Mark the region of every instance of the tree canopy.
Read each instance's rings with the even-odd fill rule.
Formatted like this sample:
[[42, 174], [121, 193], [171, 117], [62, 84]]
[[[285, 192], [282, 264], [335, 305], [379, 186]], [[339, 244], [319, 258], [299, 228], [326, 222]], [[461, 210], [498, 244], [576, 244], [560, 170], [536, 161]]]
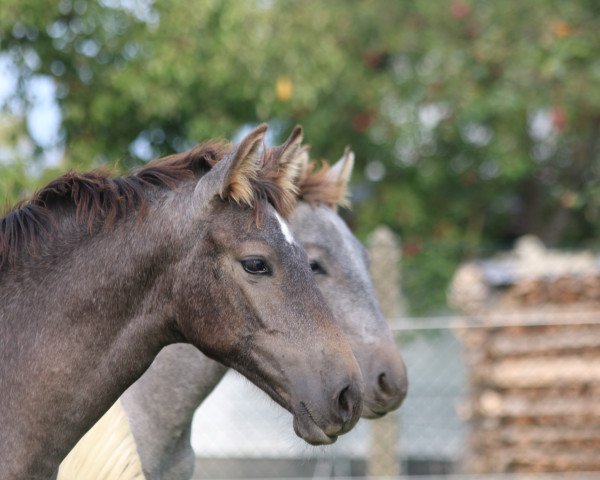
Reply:
[[[459, 259], [488, 246], [505, 245], [524, 233], [534, 233], [550, 244], [596, 243], [600, 212], [599, 164], [600, 92], [600, 4], [590, 0], [564, 2], [540, 0], [495, 2], [462, 0], [397, 2], [376, 0], [358, 2], [270, 0], [188, 2], [181, 0], [64, 0], [50, 4], [36, 0], [4, 0], [0, 5], [0, 54], [18, 75], [13, 97], [3, 105], [4, 117], [22, 128], [19, 134], [0, 132], [0, 141], [6, 145], [28, 136], [22, 119], [33, 105], [31, 82], [43, 77], [52, 81], [62, 120], [57, 143], [64, 153], [59, 169], [88, 168], [104, 163], [131, 166], [214, 137], [232, 138], [242, 127], [267, 120], [278, 141], [300, 122], [314, 156], [335, 160], [349, 144], [357, 154], [352, 223], [362, 236], [379, 223], [387, 224], [403, 236], [408, 290], [440, 292], [422, 308], [443, 303], [444, 285]], [[29, 137], [31, 158], [0, 163], [2, 195], [9, 203], [46, 177], [42, 172], [29, 179], [31, 163], [50, 147]]]

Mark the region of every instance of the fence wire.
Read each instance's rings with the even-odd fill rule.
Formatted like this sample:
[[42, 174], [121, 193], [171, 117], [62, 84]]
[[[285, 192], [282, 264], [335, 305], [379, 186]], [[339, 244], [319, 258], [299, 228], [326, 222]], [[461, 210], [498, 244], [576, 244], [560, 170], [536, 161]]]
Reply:
[[[197, 456], [195, 479], [256, 478], [367, 478], [371, 462], [379, 447], [400, 464], [400, 477], [505, 479], [510, 478], [600, 478], [600, 313], [591, 311], [561, 313], [497, 315], [477, 318], [461, 317], [398, 318], [390, 321], [407, 366], [410, 382], [409, 393], [401, 409], [379, 420], [361, 420], [354, 430], [343, 436], [332, 446], [316, 448], [307, 446], [293, 434], [290, 416], [235, 372], [230, 373], [197, 413], [194, 421], [193, 443]], [[386, 422], [395, 428], [378, 428], [378, 422]]]

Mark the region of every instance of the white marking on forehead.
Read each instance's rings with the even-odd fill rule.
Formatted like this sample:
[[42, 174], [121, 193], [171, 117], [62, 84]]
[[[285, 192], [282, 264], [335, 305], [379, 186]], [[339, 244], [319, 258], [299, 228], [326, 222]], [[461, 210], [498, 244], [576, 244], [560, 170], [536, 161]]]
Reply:
[[291, 245], [295, 244], [295, 240], [289, 227], [287, 223], [276, 211], [275, 213], [276, 219], [277, 219], [280, 225], [281, 230], [287, 242]]

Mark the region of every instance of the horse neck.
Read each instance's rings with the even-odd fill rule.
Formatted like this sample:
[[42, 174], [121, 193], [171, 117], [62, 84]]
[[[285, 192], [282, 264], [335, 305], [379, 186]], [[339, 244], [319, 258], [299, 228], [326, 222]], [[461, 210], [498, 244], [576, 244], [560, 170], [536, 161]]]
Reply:
[[173, 344], [163, 348], [145, 374], [127, 390], [121, 399], [145, 472], [166, 471], [173, 460], [173, 451], [180, 452], [191, 449], [189, 434], [194, 413], [223, 377], [226, 371], [226, 367], [208, 358], [193, 346], [186, 344]]
[[90, 236], [70, 232], [70, 238], [80, 239], [70, 245], [60, 227], [73, 228], [73, 218], [59, 221], [55, 253], [46, 245], [43, 259], [28, 259], [0, 276], [0, 380], [4, 394], [0, 396], [0, 420], [5, 434], [0, 441], [0, 464], [8, 466], [6, 470], [24, 478], [48, 478], [56, 466], [77, 440], [148, 366], [163, 345], [181, 338], [169, 328], [170, 306], [162, 301], [169, 296], [171, 262], [177, 239], [172, 236], [178, 230], [166, 222], [178, 215], [150, 205], [143, 220], [121, 220], [110, 232], [102, 231]]

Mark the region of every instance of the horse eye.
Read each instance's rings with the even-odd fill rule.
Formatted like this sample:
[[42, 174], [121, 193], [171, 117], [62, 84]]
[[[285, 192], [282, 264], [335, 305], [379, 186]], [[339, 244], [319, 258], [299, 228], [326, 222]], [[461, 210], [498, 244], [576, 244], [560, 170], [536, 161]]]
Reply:
[[310, 261], [310, 267], [313, 273], [318, 274], [326, 274], [326, 273], [325, 269], [321, 266], [319, 262], [312, 260], [314, 261]]
[[264, 260], [259, 258], [251, 258], [240, 261], [245, 271], [251, 274], [259, 274], [261, 275], [270, 274], [271, 272], [270, 268]]

